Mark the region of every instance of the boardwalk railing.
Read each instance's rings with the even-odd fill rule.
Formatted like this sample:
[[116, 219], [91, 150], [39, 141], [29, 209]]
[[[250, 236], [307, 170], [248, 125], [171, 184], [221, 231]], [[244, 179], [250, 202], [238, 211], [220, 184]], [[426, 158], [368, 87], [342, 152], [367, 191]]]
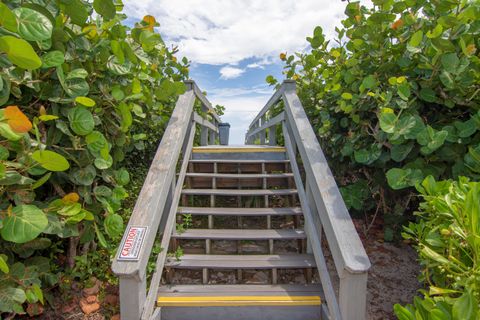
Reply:
[[[367, 274], [370, 267], [370, 263], [321, 148], [296, 92], [296, 86], [294, 81], [286, 80], [274, 94], [252, 122], [246, 135], [246, 143], [251, 145], [255, 143], [277, 145], [277, 135], [281, 133], [291, 164], [301, 205], [305, 218], [305, 228], [309, 241], [309, 246], [308, 250], [314, 254], [327, 304], [328, 319], [361, 320], [366, 318], [366, 298]], [[328, 246], [333, 258], [339, 280], [338, 297], [333, 287], [322, 249], [322, 233], [324, 233]], [[305, 173], [303, 180], [297, 159], [301, 160]], [[283, 111], [279, 111], [276, 107], [283, 100]]]
[[[120, 278], [120, 308], [122, 320], [153, 319], [159, 319], [159, 308], [155, 309], [155, 302], [169, 242], [175, 223], [176, 210], [187, 169], [188, 161], [190, 157], [194, 143], [196, 127], [200, 125], [200, 145], [215, 144], [218, 140], [218, 126], [220, 119], [204, 95], [193, 81], [186, 81], [187, 91], [179, 97], [169, 122], [151, 165], [144, 184], [138, 197], [119, 249], [112, 266], [112, 270]], [[160, 244], [161, 251], [158, 255], [153, 273], [150, 277], [149, 289], [147, 293], [147, 267], [156, 239]], [[200, 105], [200, 112], [204, 117], [195, 111], [195, 104], [196, 100]], [[177, 172], [178, 163], [181, 171]]]

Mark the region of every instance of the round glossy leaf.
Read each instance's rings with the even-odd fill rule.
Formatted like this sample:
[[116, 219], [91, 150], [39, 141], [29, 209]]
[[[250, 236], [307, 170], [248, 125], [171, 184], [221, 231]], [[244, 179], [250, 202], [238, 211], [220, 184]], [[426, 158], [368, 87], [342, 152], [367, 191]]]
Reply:
[[77, 134], [83, 136], [88, 134], [93, 131], [95, 125], [92, 113], [84, 107], [76, 107], [71, 109], [68, 115], [68, 117], [70, 124], [70, 128]]
[[18, 31], [21, 36], [26, 40], [31, 41], [40, 41], [50, 39], [52, 35], [53, 27], [51, 21], [45, 16], [39, 12], [30, 8], [21, 7], [13, 10], [14, 14], [17, 16], [18, 22]]
[[0, 3], [0, 25], [4, 27], [6, 29], [13, 32], [16, 32], [18, 26], [16, 17], [13, 13], [4, 3]]
[[42, 62], [31, 46], [27, 41], [11, 36], [2, 36], [0, 39], [0, 51], [6, 53], [10, 61], [14, 64], [22, 68], [31, 70], [39, 68], [41, 66]]
[[116, 182], [120, 185], [126, 185], [130, 181], [130, 177], [129, 172], [125, 169], [122, 168], [122, 169], [117, 170], [114, 175], [115, 177]]
[[95, 165], [98, 169], [103, 170], [107, 169], [111, 167], [113, 163], [113, 159], [109, 154], [107, 158], [107, 159], [101, 158], [97, 158], [93, 161]]
[[94, 166], [90, 165], [89, 165], [84, 168], [79, 168], [72, 172], [72, 178], [75, 183], [79, 185], [90, 186], [93, 182], [96, 176], [96, 170]]
[[74, 98], [79, 96], [83, 96], [87, 95], [90, 89], [88, 84], [87, 81], [81, 78], [71, 78], [65, 80], [64, 85], [65, 92], [71, 97]]
[[57, 51], [52, 51], [42, 56], [42, 68], [56, 67], [62, 65], [64, 62], [64, 54], [60, 51], [55, 50]]
[[114, 18], [116, 13], [116, 9], [114, 4], [112, 0], [94, 0], [93, 5], [94, 8], [97, 13], [104, 17], [104, 19], [109, 20]]
[[121, 216], [117, 214], [109, 214], [105, 219], [104, 223], [104, 227], [106, 232], [109, 236], [111, 238], [115, 238], [120, 236], [123, 232], [123, 220]]
[[86, 143], [87, 143], [87, 147], [91, 152], [95, 154], [99, 154], [101, 150], [105, 148], [108, 144], [107, 141], [102, 133], [98, 131], [93, 131], [85, 137]]
[[3, 227], [1, 230], [2, 239], [12, 242], [19, 243], [24, 243], [34, 239], [48, 226], [48, 220], [44, 212], [34, 205], [21, 205], [13, 208], [10, 215], [3, 220]]
[[75, 102], [80, 104], [86, 107], [92, 107], [96, 104], [94, 100], [87, 97], [79, 96], [78, 95], [75, 99]]
[[69, 163], [66, 158], [59, 154], [55, 152], [47, 150], [37, 150], [32, 154], [32, 158], [40, 164], [44, 168], [50, 171], [65, 171], [70, 167]]

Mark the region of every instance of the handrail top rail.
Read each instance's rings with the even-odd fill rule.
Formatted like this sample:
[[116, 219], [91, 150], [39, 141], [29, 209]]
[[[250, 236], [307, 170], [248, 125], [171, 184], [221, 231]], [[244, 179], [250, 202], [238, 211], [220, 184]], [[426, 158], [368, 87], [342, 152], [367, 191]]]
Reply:
[[249, 132], [252, 128], [258, 121], [261, 118], [267, 113], [269, 109], [275, 105], [282, 97], [282, 95], [285, 89], [292, 84], [295, 85], [295, 80], [288, 79], [284, 79], [281, 85], [274, 93], [270, 98], [265, 105], [257, 115], [252, 121], [249, 126], [249, 131], [248, 129]]
[[191, 80], [185, 80], [184, 83], [192, 89], [195, 94], [195, 95], [202, 103], [202, 104], [215, 119], [216, 121], [220, 123], [221, 121], [220, 117], [218, 115], [213, 107], [211, 103], [203, 93], [198, 86], [195, 81], [190, 79]]
[[299, 149], [307, 174], [307, 179], [314, 193], [318, 194], [320, 206], [323, 207], [325, 221], [322, 219], [325, 228], [325, 232], [330, 244], [334, 248], [332, 252], [338, 272], [346, 271], [350, 273], [365, 273], [370, 269], [371, 265], [362, 243], [354, 226], [334, 178], [315, 134], [296, 92], [296, 82], [292, 80], [284, 80], [280, 86], [252, 122], [247, 133], [247, 138], [260, 129], [265, 129], [270, 123], [259, 126], [258, 121], [272, 107], [282, 98], [285, 103], [285, 120], [291, 124], [291, 128], [294, 132], [293, 137]]
[[[192, 121], [217, 133], [219, 128], [215, 128], [221, 121], [208, 100], [203, 94], [192, 79], [185, 81], [188, 90], [178, 97], [176, 104], [150, 167], [146, 178], [137, 199], [117, 253], [112, 264], [112, 270], [116, 275], [130, 277], [143, 277], [146, 271], [146, 267], [164, 208], [166, 203], [168, 194], [171, 187], [171, 182], [175, 175], [176, 166], [188, 129]], [[131, 260], [119, 259], [120, 252], [128, 237], [128, 232], [133, 227], [145, 228], [142, 241], [139, 247], [136, 258]], [[194, 110], [194, 103], [197, 97], [215, 118], [214, 123], [200, 117]]]

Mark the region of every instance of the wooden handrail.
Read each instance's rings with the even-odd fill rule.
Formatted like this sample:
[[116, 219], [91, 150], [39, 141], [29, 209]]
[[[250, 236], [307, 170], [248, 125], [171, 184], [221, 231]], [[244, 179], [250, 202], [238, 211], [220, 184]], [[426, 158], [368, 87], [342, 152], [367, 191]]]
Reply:
[[366, 288], [367, 274], [370, 267], [370, 262], [352, 221], [322, 150], [297, 94], [295, 81], [286, 80], [273, 95], [252, 122], [246, 135], [246, 143], [253, 143], [255, 137], [259, 135], [261, 143], [265, 143], [266, 129], [275, 132], [275, 124], [265, 120], [268, 111], [281, 100], [284, 102], [285, 123], [291, 132], [286, 142], [291, 144], [287, 149], [294, 150], [298, 149], [306, 174], [306, 186], [307, 192], [312, 194], [309, 201], [310, 211], [315, 213], [321, 223], [313, 236], [320, 237], [322, 230], [325, 234], [336, 268], [337, 273], [340, 278], [339, 303], [342, 318], [346, 320], [353, 319], [365, 319], [366, 303]]
[[[120, 279], [120, 303], [122, 319], [140, 319], [145, 306], [146, 296], [146, 280], [147, 264], [157, 235], [165, 231], [158, 229], [162, 221], [167, 221], [172, 212], [172, 207], [178, 205], [174, 202], [175, 192], [178, 186], [175, 182], [177, 164], [183, 147], [183, 154], [189, 157], [188, 148], [193, 145], [192, 132], [195, 132], [194, 123], [198, 123], [202, 128], [202, 132], [211, 132], [213, 137], [218, 131], [219, 118], [204, 95], [193, 81], [186, 81], [187, 91], [179, 97], [149, 170], [143, 186], [139, 194], [120, 246], [112, 265], [112, 270]], [[194, 122], [194, 103], [197, 98], [210, 112], [214, 119], [213, 123], [197, 115]], [[121, 250], [126, 247], [130, 250]], [[184, 162], [190, 160], [183, 158]], [[214, 144], [214, 139], [210, 139]]]

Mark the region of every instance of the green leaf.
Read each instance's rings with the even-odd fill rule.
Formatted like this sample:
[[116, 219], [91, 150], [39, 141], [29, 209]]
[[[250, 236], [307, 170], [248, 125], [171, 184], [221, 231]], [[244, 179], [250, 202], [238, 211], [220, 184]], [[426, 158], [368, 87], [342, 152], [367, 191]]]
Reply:
[[0, 39], [0, 51], [5, 52], [12, 63], [22, 68], [31, 70], [39, 68], [41, 66], [42, 62], [31, 46], [27, 41], [11, 36], [2, 36]]
[[354, 157], [356, 162], [367, 165], [371, 164], [379, 158], [381, 154], [381, 148], [380, 148], [376, 145], [372, 145], [370, 148], [366, 149], [355, 150], [354, 153]]
[[368, 75], [370, 76], [365, 77], [362, 82], [362, 86], [366, 89], [372, 89], [376, 87], [376, 80], [374, 76], [372, 75]]
[[107, 241], [106, 241], [104, 236], [99, 229], [97, 225], [98, 224], [94, 224], [95, 232], [96, 233], [99, 244], [104, 248], [107, 248], [108, 246]]
[[477, 130], [477, 126], [474, 119], [472, 118], [464, 122], [459, 121], [455, 121], [454, 124], [457, 130], [457, 135], [462, 138], [465, 138], [470, 136], [476, 132]]
[[20, 288], [6, 287], [7, 288], [2, 287], [0, 291], [0, 312], [8, 312], [23, 313], [23, 309], [21, 306], [26, 300], [26, 295], [24, 291]]
[[52, 174], [51, 172], [46, 173], [43, 177], [38, 180], [31, 186], [32, 190], [36, 189], [43, 185], [44, 184], [48, 181]]
[[71, 19], [72, 23], [81, 26], [85, 25], [85, 23], [89, 16], [89, 6], [84, 5], [84, 3], [80, 0], [69, 0], [67, 4], [63, 6], [63, 9], [67, 16]]
[[409, 98], [411, 93], [410, 90], [410, 86], [408, 82], [409, 81], [405, 81], [398, 85], [398, 93], [401, 98], [406, 101], [408, 101]]
[[47, 150], [37, 150], [32, 154], [32, 158], [40, 164], [44, 168], [50, 171], [63, 171], [68, 170], [70, 166], [66, 158], [59, 154], [55, 152]]
[[436, 94], [434, 90], [430, 88], [422, 88], [419, 93], [420, 98], [425, 101], [430, 102], [435, 102], [437, 99]]
[[113, 19], [114, 18], [116, 13], [116, 9], [114, 4], [112, 0], [94, 0], [93, 5], [94, 8], [97, 13], [104, 17], [104, 19], [109, 20]]
[[42, 68], [46, 68], [55, 67], [62, 65], [64, 62], [64, 55], [61, 51], [55, 50], [57, 51], [52, 51], [42, 56]]
[[79, 185], [88, 186], [90, 186], [93, 182], [96, 176], [96, 170], [94, 166], [92, 165], [85, 166], [87, 167], [75, 169], [72, 173], [72, 178], [75, 183]]
[[86, 107], [94, 107], [96, 103], [95, 102], [94, 100], [87, 97], [78, 96], [75, 98], [75, 102], [80, 104]]
[[120, 236], [123, 232], [123, 220], [121, 216], [117, 214], [110, 214], [105, 218], [104, 223], [104, 227], [106, 232], [110, 238], [114, 239]]
[[108, 159], [101, 158], [97, 158], [94, 160], [94, 164], [98, 169], [103, 170], [107, 169], [111, 167], [113, 163], [113, 159], [109, 154], [107, 158]]
[[343, 98], [341, 99], [350, 100], [353, 98], [353, 97], [351, 93], [345, 92], [343, 93], [342, 93], [341, 97]]
[[347, 207], [349, 209], [353, 208], [357, 210], [362, 210], [365, 200], [370, 197], [370, 192], [367, 181], [363, 180], [358, 181], [345, 187], [340, 188], [341, 193]]
[[422, 41], [423, 37], [423, 32], [422, 30], [418, 30], [418, 31], [414, 33], [410, 39], [409, 43], [408, 44], [412, 47], [418, 47]]
[[443, 67], [445, 71], [455, 74], [459, 65], [460, 61], [455, 52], [451, 52], [453, 53], [447, 53], [442, 56], [441, 61]]
[[125, 169], [124, 168], [117, 170], [114, 175], [116, 181], [119, 185], [123, 186], [129, 183], [130, 179], [130, 177], [129, 172]]
[[445, 86], [446, 87], [451, 89], [454, 88], [454, 79], [452, 75], [448, 72], [445, 70], [443, 70], [440, 74], [440, 76], [439, 77], [441, 81]]
[[393, 133], [395, 129], [395, 126], [397, 121], [397, 117], [393, 112], [387, 112], [383, 111], [378, 115], [380, 127], [384, 132], [389, 133]]
[[7, 257], [3, 255], [0, 255], [0, 271], [2, 271], [4, 273], [9, 273], [9, 268], [6, 262]]
[[394, 312], [395, 314], [398, 318], [398, 320], [416, 320], [416, 317], [407, 309], [399, 304], [395, 304], [394, 307]]
[[68, 118], [70, 123], [70, 128], [77, 134], [83, 136], [88, 134], [94, 130], [95, 124], [93, 116], [90, 111], [83, 107], [75, 107], [70, 110], [68, 114]]
[[3, 227], [0, 231], [3, 239], [7, 241], [18, 243], [24, 243], [34, 239], [48, 226], [48, 220], [44, 212], [34, 205], [20, 205], [13, 208], [10, 215], [7, 216], [3, 221]]
[[0, 3], [0, 25], [4, 27], [6, 29], [13, 32], [17, 32], [18, 25], [16, 17], [13, 13], [4, 3]]
[[404, 144], [392, 145], [391, 149], [390, 151], [392, 160], [399, 162], [403, 161], [408, 155], [411, 151], [413, 149], [414, 145], [413, 143], [407, 143], [409, 144]]
[[424, 179], [421, 171], [417, 169], [409, 169], [393, 168], [388, 170], [386, 174], [388, 184], [392, 189], [397, 190], [402, 189], [413, 186], [418, 182], [420, 182]]
[[18, 23], [18, 31], [22, 38], [28, 41], [40, 41], [50, 39], [52, 35], [53, 27], [52, 22], [45, 16], [39, 12], [30, 8], [22, 7], [14, 9], [13, 12], [17, 17]]
[[431, 38], [436, 38], [442, 35], [443, 31], [443, 26], [441, 24], [437, 24], [435, 28], [432, 30], [427, 32], [426, 35], [427, 37], [433, 39]]

